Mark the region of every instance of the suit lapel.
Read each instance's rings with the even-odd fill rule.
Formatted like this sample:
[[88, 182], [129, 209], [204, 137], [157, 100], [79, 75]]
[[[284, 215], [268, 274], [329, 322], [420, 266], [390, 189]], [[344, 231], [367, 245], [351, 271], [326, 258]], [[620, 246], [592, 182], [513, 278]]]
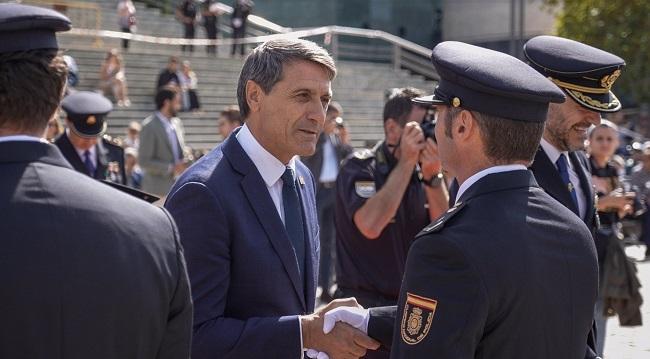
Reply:
[[224, 154], [232, 166], [244, 176], [241, 182], [242, 187], [250, 206], [254, 211], [268, 238], [279, 257], [293, 285], [294, 289], [306, 312], [306, 307], [304, 286], [298, 270], [295, 254], [289, 238], [275, 206], [270, 196], [266, 185], [254, 164], [246, 154], [234, 135], [230, 135], [224, 146]]
[[96, 146], [97, 166], [95, 173], [95, 179], [104, 179], [105, 175], [108, 165], [108, 150], [104, 147], [102, 143], [101, 137], [98, 141]]
[[87, 174], [87, 170], [81, 159], [79, 155], [70, 141], [65, 132], [57, 139], [55, 143], [65, 158], [74, 169], [80, 173]]
[[540, 145], [537, 152], [533, 163], [529, 169], [533, 172], [538, 183], [545, 191], [555, 199], [571, 210], [575, 213], [579, 213], [568, 190], [564, 184], [555, 166], [551, 161]]

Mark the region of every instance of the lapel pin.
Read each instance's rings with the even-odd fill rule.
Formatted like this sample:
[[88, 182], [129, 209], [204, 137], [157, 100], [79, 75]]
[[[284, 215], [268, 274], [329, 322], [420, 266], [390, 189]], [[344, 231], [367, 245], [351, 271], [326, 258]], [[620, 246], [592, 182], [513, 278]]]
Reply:
[[305, 185], [305, 181], [303, 176], [299, 176], [299, 179], [298, 177], [300, 185], [303, 186]]

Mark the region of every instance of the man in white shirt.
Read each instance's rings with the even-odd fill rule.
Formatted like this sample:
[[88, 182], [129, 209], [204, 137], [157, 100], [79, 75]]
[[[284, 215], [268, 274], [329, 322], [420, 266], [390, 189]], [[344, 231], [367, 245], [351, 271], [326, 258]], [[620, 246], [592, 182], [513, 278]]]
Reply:
[[410, 250], [397, 307], [372, 308], [369, 312], [355, 308], [338, 308], [326, 314], [326, 333], [333, 321], [342, 320], [351, 323], [392, 348], [391, 358], [406, 359], [430, 358], [434, 352], [437, 358], [583, 358], [592, 322], [591, 306], [595, 303], [597, 288], [597, 263], [594, 246], [588, 229], [578, 217], [543, 191], [526, 168], [533, 159], [543, 132], [549, 104], [565, 101], [563, 93], [548, 80], [520, 61], [505, 54], [458, 42], [444, 42], [433, 48], [432, 61], [441, 78], [434, 95], [413, 100], [437, 106], [436, 138], [443, 170], [454, 173], [460, 185], [454, 206], [418, 235]]
[[[248, 57], [242, 69], [237, 92], [239, 105], [245, 125], [231, 134], [225, 141], [187, 170], [173, 186], [165, 204], [176, 220], [185, 250], [195, 306], [192, 357], [196, 359], [229, 357], [238, 358], [277, 358], [300, 359], [307, 348], [327, 353], [336, 358], [362, 357], [368, 348], [376, 348], [378, 343], [347, 325], [338, 326], [329, 336], [322, 333], [322, 311], [314, 312], [319, 249], [319, 232], [315, 201], [314, 178], [297, 156], [313, 155], [325, 118], [325, 112], [332, 96], [331, 83], [336, 73], [334, 62], [325, 50], [306, 40], [271, 40], [257, 47]], [[355, 305], [354, 299], [330, 303], [327, 309], [342, 304]]]

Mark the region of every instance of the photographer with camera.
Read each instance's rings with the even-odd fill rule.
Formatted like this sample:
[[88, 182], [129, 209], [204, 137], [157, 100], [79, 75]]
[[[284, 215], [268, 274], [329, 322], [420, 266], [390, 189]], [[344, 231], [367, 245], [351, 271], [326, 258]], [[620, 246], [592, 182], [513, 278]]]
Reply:
[[[337, 179], [336, 217], [337, 285], [336, 297], [354, 296], [363, 307], [375, 306], [396, 305], [408, 250], [416, 234], [423, 228], [447, 209], [448, 195], [442, 176], [436, 145], [431, 136], [426, 138], [420, 125], [428, 113], [428, 107], [412, 103], [412, 99], [423, 95], [422, 91], [412, 88], [394, 89], [385, 105], [383, 115], [385, 138], [371, 150], [358, 151], [343, 164]], [[388, 358], [388, 353], [370, 352], [366, 358]]]

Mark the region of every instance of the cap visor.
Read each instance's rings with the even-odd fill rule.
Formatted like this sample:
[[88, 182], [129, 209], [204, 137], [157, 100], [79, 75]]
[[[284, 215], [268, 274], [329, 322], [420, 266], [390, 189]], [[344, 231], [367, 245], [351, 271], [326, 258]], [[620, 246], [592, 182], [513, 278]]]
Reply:
[[430, 95], [428, 96], [418, 97], [411, 100], [414, 103], [424, 105], [428, 105], [443, 104], [446, 102], [444, 101], [436, 98], [435, 95]]

